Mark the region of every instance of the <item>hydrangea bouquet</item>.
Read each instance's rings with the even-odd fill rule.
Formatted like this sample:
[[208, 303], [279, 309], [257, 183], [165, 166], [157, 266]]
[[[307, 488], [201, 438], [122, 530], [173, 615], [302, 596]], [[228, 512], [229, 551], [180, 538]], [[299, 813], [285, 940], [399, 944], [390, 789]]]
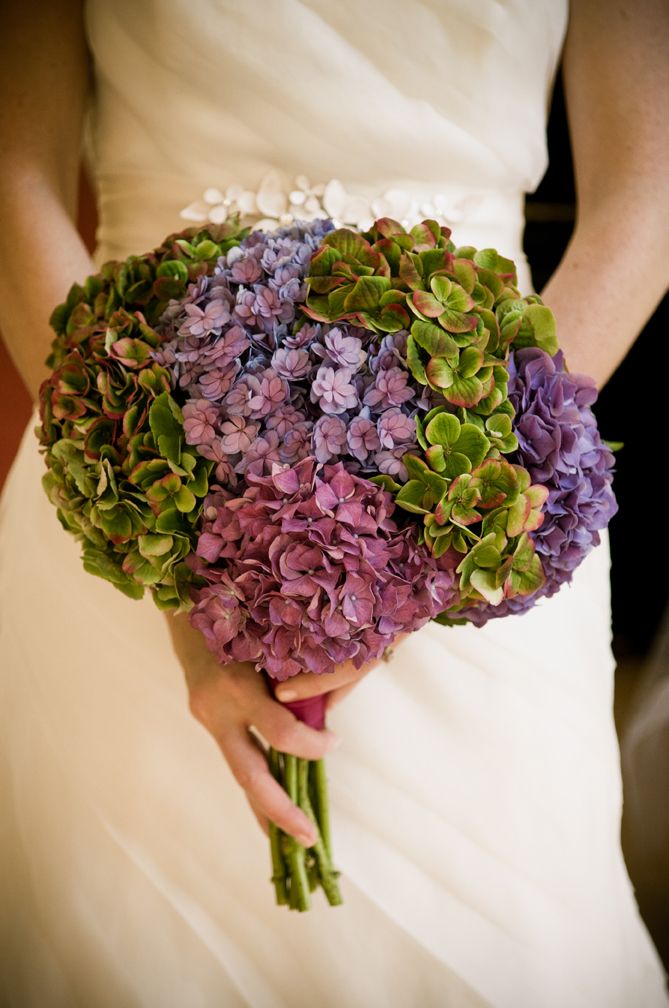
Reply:
[[[348, 659], [359, 668], [382, 655], [399, 634], [417, 630], [428, 621], [485, 623], [490, 618], [524, 611], [568, 581], [616, 509], [611, 487], [613, 456], [599, 436], [591, 408], [597, 392], [591, 379], [569, 373], [556, 342], [554, 317], [537, 295], [520, 296], [513, 263], [493, 250], [454, 246], [448, 229], [428, 219], [409, 230], [385, 217], [363, 233], [319, 219], [271, 231], [240, 229], [238, 221], [172, 236], [152, 253], [109, 264], [71, 292], [51, 318], [57, 335], [48, 362], [54, 373], [42, 384], [40, 438], [48, 469], [43, 483], [64, 527], [82, 541], [84, 566], [135, 599], [148, 588], [158, 606], [189, 611], [191, 620], [220, 662], [249, 661], [272, 684], [306, 670], [326, 674]], [[318, 842], [309, 850], [271, 826], [271, 853], [277, 902], [302, 910], [319, 884], [332, 905], [342, 902], [332, 858], [324, 764], [268, 749], [271, 771], [317, 826]], [[286, 706], [317, 729], [325, 724], [324, 696]]]

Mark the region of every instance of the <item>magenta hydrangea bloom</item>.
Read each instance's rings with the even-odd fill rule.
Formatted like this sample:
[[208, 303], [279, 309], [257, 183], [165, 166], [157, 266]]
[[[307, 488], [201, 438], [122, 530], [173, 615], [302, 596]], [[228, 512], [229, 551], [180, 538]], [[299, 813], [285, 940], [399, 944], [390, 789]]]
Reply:
[[343, 660], [351, 659], [357, 668], [379, 656], [398, 634], [415, 630], [452, 604], [457, 592], [453, 557], [434, 559], [426, 548], [417, 544], [415, 525], [400, 529], [394, 518], [393, 496], [369, 481], [346, 471], [342, 463], [319, 468], [313, 457], [287, 468], [276, 465], [268, 477], [248, 473], [245, 492], [236, 498], [230, 491], [214, 493], [207, 498], [196, 556], [189, 561], [207, 583], [194, 591], [195, 604], [190, 618], [220, 662], [248, 659], [280, 681], [307, 669], [319, 673], [330, 673]]

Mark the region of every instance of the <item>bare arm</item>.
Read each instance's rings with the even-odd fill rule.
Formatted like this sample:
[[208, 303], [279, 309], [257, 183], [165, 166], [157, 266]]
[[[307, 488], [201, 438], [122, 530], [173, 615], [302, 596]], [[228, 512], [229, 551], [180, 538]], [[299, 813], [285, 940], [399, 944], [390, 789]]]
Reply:
[[[44, 363], [54, 335], [47, 322], [53, 307], [62, 301], [73, 281], [81, 281], [95, 269], [74, 225], [82, 127], [88, 84], [88, 56], [83, 28], [81, 0], [38, 0], [37, 6], [12, 1], [3, 19], [0, 48], [0, 149], [3, 153], [0, 165], [0, 326], [15, 363], [34, 399], [48, 371]], [[313, 841], [313, 826], [271, 776], [264, 756], [248, 729], [252, 723], [273, 746], [309, 758], [320, 758], [332, 745], [333, 735], [304, 726], [269, 695], [262, 679], [249, 665], [220, 666], [206, 648], [200, 634], [189, 626], [187, 616], [165, 617], [176, 653], [183, 667], [192, 711], [217, 741], [263, 829], [268, 816], [307, 845]]]
[[35, 400], [40, 383], [48, 374], [44, 362], [54, 335], [47, 323], [52, 308], [63, 300], [72, 283], [92, 272], [92, 263], [74, 224], [80, 156], [81, 134], [88, 84], [88, 58], [82, 22], [81, 0], [43, 0], [32, 6], [13, 0], [3, 10], [0, 55], [0, 148], [3, 152], [0, 161], [0, 261], [0, 328], [16, 367]]
[[564, 54], [563, 73], [577, 189], [577, 219], [574, 234], [560, 264], [541, 296], [556, 312], [559, 338], [571, 370], [589, 373], [602, 385], [616, 369], [666, 291], [669, 283], [669, 6], [665, 0], [640, 0], [632, 6], [620, 0], [572, 0]]

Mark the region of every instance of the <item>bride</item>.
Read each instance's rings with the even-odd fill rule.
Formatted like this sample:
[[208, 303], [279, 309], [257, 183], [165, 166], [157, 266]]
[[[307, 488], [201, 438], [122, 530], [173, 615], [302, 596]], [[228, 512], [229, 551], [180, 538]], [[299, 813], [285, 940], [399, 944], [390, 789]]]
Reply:
[[[516, 1008], [658, 1008], [667, 1004], [662, 967], [639, 915], [620, 849], [621, 784], [612, 706], [607, 543], [589, 555], [569, 587], [523, 616], [493, 621], [484, 628], [429, 626], [399, 644], [390, 661], [359, 673], [344, 665], [326, 681], [304, 674], [288, 683], [301, 696], [328, 690], [329, 730], [319, 733], [295, 721], [245, 665], [218, 666], [188, 622], [129, 599], [82, 571], [77, 544], [62, 531], [40, 485], [42, 466], [32, 414], [5, 489], [0, 517], [2, 896], [4, 1002], [14, 1006], [260, 1006], [269, 1008], [450, 1006]], [[36, 398], [52, 336], [46, 319], [70, 287], [106, 260], [148, 250], [183, 225], [178, 212], [211, 186], [209, 206], [243, 197], [256, 216], [286, 220], [306, 205], [354, 224], [372, 215], [432, 216], [452, 227], [456, 243], [495, 247], [518, 263], [520, 290], [532, 289], [522, 248], [523, 194], [536, 188], [546, 166], [545, 115], [562, 47], [578, 192], [578, 221], [571, 244], [543, 295], [557, 315], [560, 339], [572, 368], [606, 381], [661, 297], [666, 284], [669, 129], [667, 66], [669, 19], [662, 0], [641, 0], [634, 9], [588, 0], [511, 0], [392, 2], [231, 0], [56, 0], [29, 5], [13, 0], [3, 16], [0, 325], [25, 382]], [[309, 844], [310, 824], [269, 776], [258, 736], [305, 758], [328, 755], [335, 851], [345, 903], [299, 915], [274, 906], [265, 836], [268, 818]], [[82, 135], [96, 181], [100, 223], [94, 264], [72, 225]]]

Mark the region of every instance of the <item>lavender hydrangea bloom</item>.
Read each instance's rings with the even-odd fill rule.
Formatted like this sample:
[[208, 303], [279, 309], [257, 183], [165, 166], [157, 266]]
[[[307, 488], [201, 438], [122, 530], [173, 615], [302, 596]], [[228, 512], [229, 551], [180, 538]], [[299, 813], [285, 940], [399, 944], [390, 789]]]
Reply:
[[323, 412], [329, 414], [339, 414], [356, 407], [358, 403], [358, 396], [355, 388], [351, 383], [352, 374], [346, 367], [336, 371], [333, 367], [322, 366], [318, 370], [311, 389], [311, 400], [318, 403]]
[[267, 463], [280, 463], [282, 460], [280, 452], [280, 439], [275, 431], [265, 431], [263, 435], [255, 438], [244, 453], [237, 469], [238, 473], [246, 475], [250, 472], [259, 475], [265, 471]]
[[279, 452], [280, 462], [292, 464], [299, 460], [304, 458], [313, 453], [312, 444], [312, 425], [308, 423], [304, 423], [291, 428], [280, 442]]
[[237, 476], [229, 460], [228, 456], [223, 449], [220, 436], [215, 435], [209, 442], [198, 444], [197, 449], [198, 453], [205, 458], [215, 463], [213, 474], [213, 484], [230, 488], [236, 487], [238, 481]]
[[322, 345], [315, 343], [314, 352], [325, 359], [328, 363], [348, 369], [352, 375], [357, 372], [367, 358], [367, 354], [362, 348], [362, 340], [356, 336], [346, 336], [340, 327], [333, 327], [324, 335]]
[[393, 367], [398, 367], [406, 369], [406, 355], [408, 334], [407, 330], [399, 330], [398, 332], [387, 334], [374, 352], [370, 353], [369, 360], [370, 369], [374, 374], [379, 370], [387, 370]]
[[187, 443], [191, 445], [197, 445], [210, 442], [215, 437], [215, 427], [218, 415], [218, 409], [206, 399], [192, 400], [184, 406], [183, 413], [185, 434]]
[[272, 366], [278, 375], [291, 381], [295, 381], [305, 377], [313, 367], [309, 352], [303, 349], [281, 348], [276, 350], [272, 358]]
[[387, 475], [401, 482], [405, 482], [409, 479], [407, 469], [402, 460], [407, 451], [406, 447], [398, 448], [384, 449], [375, 453], [373, 459], [373, 464], [379, 473]]
[[306, 414], [292, 405], [283, 405], [275, 410], [265, 421], [265, 429], [276, 431], [280, 439], [285, 438], [288, 432], [295, 427], [300, 426], [306, 422]]
[[386, 449], [392, 449], [400, 445], [408, 445], [412, 447], [416, 444], [416, 423], [414, 418], [406, 415], [397, 407], [391, 407], [379, 417], [376, 424], [380, 446]]
[[352, 419], [349, 425], [347, 435], [347, 443], [352, 455], [361, 462], [365, 462], [370, 454], [380, 448], [380, 441], [376, 425], [370, 418], [369, 409], [363, 409], [360, 414]]
[[246, 452], [251, 446], [258, 431], [258, 425], [248, 421], [243, 417], [235, 415], [221, 425], [221, 447], [228, 456]]
[[200, 376], [198, 384], [203, 396], [207, 399], [214, 401], [221, 400], [230, 389], [236, 374], [236, 367], [232, 365], [221, 367], [215, 367]]
[[315, 422], [313, 430], [313, 439], [316, 459], [320, 463], [326, 463], [345, 453], [347, 441], [347, 429], [346, 424], [339, 416], [324, 416]]
[[201, 350], [202, 355], [209, 358], [214, 365], [221, 367], [232, 363], [238, 358], [250, 347], [250, 342], [241, 326], [233, 324], [222, 336], [208, 347]]
[[599, 543], [598, 531], [606, 526], [618, 509], [611, 485], [614, 456], [601, 440], [591, 407], [597, 396], [593, 379], [565, 371], [562, 352], [551, 358], [542, 351], [531, 348], [516, 352], [511, 362], [509, 396], [517, 412], [516, 431], [520, 444], [519, 453], [534, 482], [544, 482], [550, 487], [545, 521], [535, 535], [537, 551], [550, 559], [551, 568], [570, 575], [590, 549]]
[[230, 311], [228, 305], [222, 300], [218, 298], [209, 302], [203, 309], [196, 304], [185, 304], [185, 310], [187, 318], [182, 324], [179, 330], [180, 335], [190, 335], [198, 337], [205, 336], [214, 331], [219, 332], [224, 324], [230, 319]]
[[[406, 476], [401, 457], [416, 446], [414, 412], [424, 390], [412, 380], [404, 355], [407, 332], [378, 337], [374, 332], [345, 322], [335, 325], [295, 321], [297, 306], [306, 299], [306, 278], [312, 253], [332, 226], [330, 222], [316, 221], [272, 232], [253, 232], [218, 261], [212, 276], [198, 278], [180, 304], [169, 305], [161, 321], [166, 340], [154, 356], [169, 366], [176, 387], [193, 402], [208, 400], [219, 409], [214, 423], [208, 423], [209, 438], [199, 442], [198, 449], [217, 461], [216, 472], [226, 473], [221, 453], [237, 475], [268, 473], [277, 459], [291, 465], [308, 454], [315, 456], [320, 466], [345, 456], [352, 470], [373, 474], [381, 465]], [[251, 428], [262, 442], [254, 452], [244, 432]], [[256, 426], [237, 423], [240, 417]], [[222, 327], [210, 327], [228, 317]]]
[[414, 390], [408, 386], [409, 371], [398, 367], [394, 366], [388, 369], [381, 369], [376, 373], [374, 384], [370, 386], [364, 396], [364, 404], [378, 412], [393, 406], [400, 406], [415, 396]]
[[219, 661], [250, 660], [280, 681], [305, 670], [324, 673], [333, 671], [336, 664], [350, 658], [357, 668], [379, 656], [400, 632], [414, 631], [453, 602], [457, 589], [452, 559], [435, 560], [426, 548], [417, 544], [415, 527], [400, 529], [394, 521], [392, 496], [374, 484], [347, 472], [341, 463], [319, 469], [311, 457], [290, 468], [275, 467], [269, 476], [257, 476], [250, 472], [244, 494], [235, 498], [229, 491], [208, 496], [196, 555], [187, 560], [207, 583], [194, 591], [195, 604], [190, 617]]
[[289, 348], [315, 347], [320, 336], [321, 332], [324, 327], [319, 323], [306, 323], [294, 332], [287, 335], [284, 341], [285, 346]]
[[531, 536], [541, 560], [546, 580], [542, 588], [532, 596], [520, 596], [503, 601], [499, 606], [470, 607], [461, 613], [477, 625], [483, 625], [489, 618], [527, 611], [540, 597], [550, 597], [564, 584], [571, 581], [575, 569], [600, 540], [599, 531], [606, 526], [618, 509], [612, 488], [614, 456], [601, 440], [591, 406], [598, 394], [592, 378], [567, 372], [561, 351], [553, 357], [538, 348], [526, 348], [512, 353], [509, 368], [509, 397], [516, 411], [514, 427], [520, 447], [513, 459], [529, 471], [532, 482], [546, 485], [549, 489], [542, 525]]
[[262, 269], [257, 256], [250, 252], [245, 252], [239, 247], [234, 247], [228, 254], [227, 260], [230, 272], [230, 278], [237, 283], [248, 286], [260, 280], [262, 273]]

